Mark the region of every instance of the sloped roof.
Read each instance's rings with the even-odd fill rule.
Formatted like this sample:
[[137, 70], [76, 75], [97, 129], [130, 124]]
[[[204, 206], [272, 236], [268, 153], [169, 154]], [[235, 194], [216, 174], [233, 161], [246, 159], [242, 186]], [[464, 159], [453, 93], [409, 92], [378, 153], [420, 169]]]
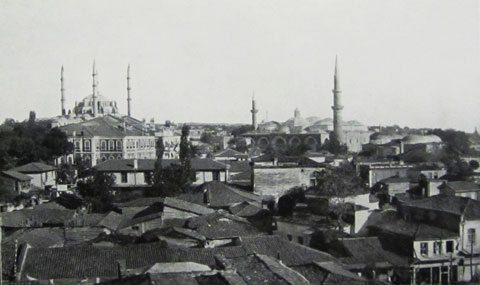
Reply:
[[40, 173], [52, 171], [57, 170], [57, 168], [53, 166], [48, 165], [41, 162], [33, 162], [17, 167], [13, 168], [13, 170], [18, 172], [25, 173]]
[[6, 171], [2, 171], [2, 174], [9, 177], [19, 181], [29, 181], [33, 179], [33, 178], [20, 172], [18, 172], [14, 170], [8, 170]]
[[193, 213], [200, 215], [205, 215], [210, 214], [215, 212], [215, 211], [206, 207], [196, 204], [170, 197], [166, 197], [164, 201], [164, 206], [166, 206], [177, 209]]
[[194, 217], [189, 219], [186, 224], [186, 227], [195, 230], [200, 234], [209, 239], [216, 239], [238, 237], [254, 236], [267, 234], [266, 232], [262, 232], [246, 220], [229, 214], [216, 212], [212, 214], [199, 217]]
[[27, 243], [33, 247], [39, 247], [46, 248], [56, 246], [63, 246], [65, 241], [63, 229], [59, 228], [35, 228], [29, 229], [19, 230], [5, 238], [2, 242], [2, 244], [14, 244], [16, 240], [19, 246], [21, 244]]
[[[231, 205], [236, 203], [240, 203], [246, 201], [252, 201], [261, 202], [261, 197], [252, 193], [247, 192], [236, 188], [221, 182], [215, 181], [204, 183], [193, 189], [190, 193], [186, 193], [181, 195], [177, 197], [178, 199], [201, 205], [218, 208], [223, 207], [227, 207]], [[205, 203], [204, 196], [204, 191], [208, 192], [209, 199], [209, 203]]]
[[45, 224], [58, 224], [67, 225], [74, 218], [75, 212], [71, 210], [47, 209], [42, 209], [38, 210], [32, 209], [24, 209], [16, 211], [0, 213], [0, 216], [2, 220], [2, 226], [5, 227], [19, 228], [41, 226]]
[[370, 263], [386, 264], [390, 267], [408, 266], [409, 264], [407, 258], [399, 256], [391, 251], [385, 250], [378, 237], [359, 237], [357, 238], [349, 238], [339, 239], [337, 242], [346, 254], [340, 258], [343, 263], [354, 267], [357, 269]]
[[231, 157], [244, 158], [248, 158], [248, 155], [244, 153], [240, 152], [230, 148], [227, 148], [227, 149], [220, 151], [212, 155], [216, 158], [224, 158]]
[[469, 216], [468, 219], [473, 219], [480, 218], [476, 213], [480, 212], [480, 201], [473, 200], [468, 198], [455, 196], [443, 195], [435, 195], [435, 196], [424, 198], [425, 199], [407, 201], [401, 204], [403, 205], [401, 206], [418, 208], [427, 210], [440, 211], [449, 213], [460, 216], [461, 215], [468, 212]]
[[110, 115], [99, 117], [79, 123], [75, 124], [68, 124], [59, 128], [69, 136], [72, 136], [74, 132], [78, 135], [82, 134], [87, 137], [99, 136], [108, 137], [117, 137], [119, 138], [127, 136], [141, 136], [145, 135], [142, 129], [136, 123], [131, 120], [127, 119], [125, 120], [127, 128], [125, 130], [124, 125], [124, 120], [125, 119]]
[[306, 278], [299, 273], [292, 269], [287, 267], [278, 261], [268, 256], [260, 254], [253, 254], [251, 255], [229, 258], [227, 260], [245, 281], [249, 284], [310, 284]]
[[448, 181], [450, 182], [445, 182], [438, 188], [443, 188], [447, 187], [455, 191], [456, 192], [463, 192], [476, 191], [480, 191], [480, 186], [477, 184], [473, 182], [463, 181]]
[[222, 255], [228, 258], [250, 255], [254, 252], [272, 257], [279, 257], [283, 264], [290, 266], [307, 264], [317, 261], [331, 261], [335, 260], [331, 255], [306, 247], [286, 241], [276, 236], [261, 236], [263, 237], [243, 238], [242, 245], [212, 248], [192, 248], [188, 249], [176, 248], [164, 248], [161, 243], [151, 243], [109, 248], [101, 248], [90, 246], [78, 246], [62, 248], [29, 248], [22, 265], [23, 270], [19, 276], [20, 280], [25, 280], [28, 276], [42, 280], [51, 279], [97, 277], [116, 277], [118, 273], [117, 260], [126, 260], [126, 268], [139, 268], [159, 262], [184, 262], [189, 261], [211, 266], [216, 266], [215, 255]]
[[[97, 166], [93, 167], [99, 171], [106, 172], [120, 172], [124, 171], [129, 172], [134, 172], [134, 159], [117, 159], [115, 160], [108, 160], [96, 165]], [[223, 163], [215, 161], [211, 159], [205, 158], [191, 158], [191, 166], [194, 170], [201, 171], [225, 171], [228, 166]], [[153, 171], [155, 167], [155, 159], [138, 159], [137, 161], [138, 165], [136, 171]], [[162, 167], [167, 167], [173, 164], [178, 164], [181, 162], [177, 159], [162, 159]]]

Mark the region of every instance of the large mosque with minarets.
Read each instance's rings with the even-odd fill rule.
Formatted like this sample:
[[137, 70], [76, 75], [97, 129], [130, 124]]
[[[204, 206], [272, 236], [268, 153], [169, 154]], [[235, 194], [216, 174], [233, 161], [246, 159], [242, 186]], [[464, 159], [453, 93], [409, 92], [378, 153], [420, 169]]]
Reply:
[[[75, 101], [73, 108], [67, 110], [66, 103], [66, 95], [64, 71], [64, 66], [61, 67], [60, 81], [61, 87], [60, 89], [61, 93], [61, 110], [60, 115], [53, 118], [51, 118], [52, 122], [52, 127], [58, 127], [74, 123], [78, 123], [102, 116], [109, 115], [117, 117], [121, 117], [125, 116], [120, 111], [115, 100], [111, 100], [100, 93], [99, 88], [98, 72], [94, 61], [92, 71], [92, 93], [85, 97], [80, 101]], [[130, 64], [127, 68], [127, 116], [132, 117], [131, 103], [130, 70]]]
[[295, 109], [293, 117], [284, 122], [270, 121], [257, 122], [257, 116], [258, 110], [256, 105], [255, 98], [252, 98], [252, 126], [254, 130], [243, 135], [252, 140], [253, 144], [263, 149], [270, 147], [277, 149], [285, 149], [303, 144], [313, 151], [317, 151], [328, 140], [335, 136], [340, 143], [346, 145], [350, 152], [361, 152], [363, 144], [369, 143], [372, 132], [368, 130], [368, 127], [357, 121], [343, 121], [342, 118], [343, 105], [341, 103], [341, 97], [342, 93], [340, 83], [340, 78], [337, 57], [335, 63], [333, 97], [333, 119], [329, 118], [309, 117], [303, 118], [299, 109]]

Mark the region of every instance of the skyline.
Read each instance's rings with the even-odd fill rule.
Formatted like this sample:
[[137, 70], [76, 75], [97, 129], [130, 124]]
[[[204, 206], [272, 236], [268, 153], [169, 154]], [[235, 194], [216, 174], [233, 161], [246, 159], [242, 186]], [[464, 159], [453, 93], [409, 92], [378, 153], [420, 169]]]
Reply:
[[121, 113], [127, 114], [127, 65], [131, 65], [131, 81], [132, 115], [137, 118], [154, 119], [160, 122], [251, 123], [251, 97], [254, 90], [260, 122], [268, 111], [269, 120], [284, 121], [293, 116], [294, 109], [299, 108], [303, 116], [332, 117], [334, 61], [338, 53], [345, 120], [357, 120], [368, 125], [396, 125], [413, 127], [454, 128], [472, 132], [478, 124], [479, 57], [479, 8], [476, 1], [453, 2], [449, 1], [404, 1], [400, 2], [370, 1], [366, 4], [360, 1], [307, 1], [225, 2], [213, 0], [202, 3], [183, 1], [146, 1], [138, 5], [126, 2], [109, 1], [95, 2], [51, 1], [39, 3], [24, 1], [3, 1], [0, 5], [0, 31], [6, 44], [0, 45], [0, 51], [4, 56], [0, 78], [3, 91], [0, 121], [6, 118], [27, 119], [29, 110], [35, 110], [38, 118], [60, 115], [60, 67], [64, 65], [66, 109], [73, 109], [74, 103], [91, 94], [91, 69], [94, 59], [97, 67], [100, 94], [117, 102]]

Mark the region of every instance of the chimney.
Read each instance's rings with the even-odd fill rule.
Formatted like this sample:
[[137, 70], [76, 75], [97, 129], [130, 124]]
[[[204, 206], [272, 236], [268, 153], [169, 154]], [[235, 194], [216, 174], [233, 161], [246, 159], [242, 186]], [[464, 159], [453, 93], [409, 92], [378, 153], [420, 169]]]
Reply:
[[120, 259], [122, 260], [117, 260], [117, 264], [118, 276], [119, 279], [122, 279], [122, 272], [125, 272], [126, 270], [126, 260], [124, 259]]

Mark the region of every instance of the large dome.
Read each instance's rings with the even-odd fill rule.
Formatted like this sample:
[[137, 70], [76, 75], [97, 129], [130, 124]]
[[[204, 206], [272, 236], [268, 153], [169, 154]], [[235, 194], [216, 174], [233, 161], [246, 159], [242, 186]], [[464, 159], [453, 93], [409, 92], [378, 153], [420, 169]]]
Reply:
[[[116, 101], [110, 100], [102, 95], [98, 94], [96, 97], [97, 111], [97, 115], [115, 114], [119, 113]], [[85, 114], [93, 114], [93, 95], [90, 94], [77, 104], [74, 109], [74, 113], [78, 115]]]
[[398, 134], [388, 134], [376, 133], [372, 135], [371, 134], [370, 141], [371, 143], [377, 145], [381, 145], [389, 143], [393, 140], [396, 140], [401, 139], [405, 136]]
[[435, 135], [407, 135], [401, 140], [406, 144], [421, 144], [436, 143], [440, 143], [442, 142], [441, 138]]

